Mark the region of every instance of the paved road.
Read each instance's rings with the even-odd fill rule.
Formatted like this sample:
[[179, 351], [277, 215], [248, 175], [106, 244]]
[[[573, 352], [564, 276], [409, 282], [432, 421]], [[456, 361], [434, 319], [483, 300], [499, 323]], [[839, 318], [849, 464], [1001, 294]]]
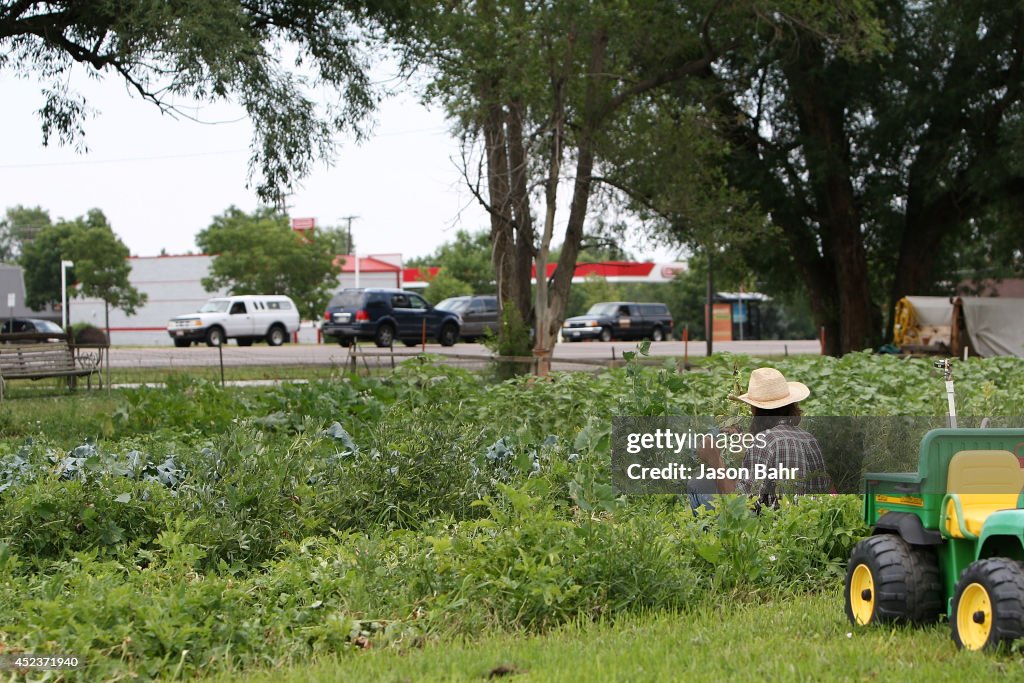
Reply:
[[[110, 354], [110, 367], [129, 368], [168, 368], [218, 365], [221, 351], [225, 366], [346, 366], [350, 361], [350, 350], [335, 344], [287, 344], [278, 348], [259, 344], [244, 348], [229, 344], [220, 349], [205, 347], [178, 348], [171, 346], [137, 347], [113, 347]], [[554, 354], [556, 370], [578, 358], [591, 362], [621, 360], [623, 352], [635, 349], [634, 342], [583, 342], [557, 344]], [[714, 345], [714, 351], [759, 355], [819, 354], [820, 348], [818, 340], [791, 340], [787, 341], [767, 341], [719, 342]], [[490, 350], [480, 344], [460, 344], [447, 348], [432, 343], [425, 346], [428, 353], [452, 356], [455, 362], [473, 364], [476, 359], [485, 360], [492, 355]], [[684, 343], [672, 341], [651, 344], [651, 355], [683, 357]], [[364, 345], [359, 347], [360, 353], [370, 355], [369, 362], [390, 365], [389, 350]], [[396, 362], [418, 354], [421, 347], [407, 348], [401, 345], [393, 350]], [[688, 351], [691, 357], [704, 356], [705, 343], [690, 342]]]

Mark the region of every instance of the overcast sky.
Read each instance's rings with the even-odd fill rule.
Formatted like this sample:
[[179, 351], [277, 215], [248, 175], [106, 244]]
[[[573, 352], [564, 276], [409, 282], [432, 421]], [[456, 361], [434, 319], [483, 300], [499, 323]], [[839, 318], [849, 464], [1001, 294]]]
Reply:
[[[233, 204], [247, 211], [259, 206], [254, 190], [246, 188], [251, 126], [240, 108], [224, 105], [203, 107], [194, 114], [209, 125], [162, 115], [155, 106], [130, 96], [121, 80], [111, 77], [99, 81], [79, 76], [73, 82], [97, 114], [85, 122], [87, 154], [53, 142], [44, 148], [37, 111], [43, 102], [38, 82], [17, 78], [0, 71], [0, 129], [5, 137], [0, 163], [0, 211], [17, 204], [44, 207], [54, 219], [78, 216], [95, 207], [102, 209], [133, 255], [181, 254], [196, 250], [194, 235], [209, 225], [211, 218]], [[487, 216], [464, 187], [454, 161], [459, 151], [440, 112], [427, 110], [410, 95], [384, 101], [369, 140], [359, 145], [343, 140], [332, 167], [322, 163], [289, 200], [291, 217], [315, 217], [320, 225], [341, 225], [343, 216], [359, 216], [352, 222], [354, 239], [360, 253], [402, 253], [405, 258], [427, 254], [453, 237], [458, 229], [478, 230], [487, 226]], [[640, 247], [638, 251], [668, 261], [668, 256]]]

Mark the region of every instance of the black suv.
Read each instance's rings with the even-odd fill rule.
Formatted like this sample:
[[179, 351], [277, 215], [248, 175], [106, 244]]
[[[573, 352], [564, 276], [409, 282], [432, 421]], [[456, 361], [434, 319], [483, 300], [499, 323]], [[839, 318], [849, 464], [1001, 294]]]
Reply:
[[461, 323], [460, 328], [461, 339], [468, 341], [473, 341], [488, 334], [496, 335], [499, 330], [498, 298], [494, 295], [471, 295], [454, 297], [445, 299], [437, 304], [437, 308], [452, 312], [458, 315]]
[[322, 329], [324, 337], [336, 339], [341, 346], [349, 346], [356, 340], [373, 340], [378, 347], [391, 347], [396, 338], [408, 346], [419, 344], [425, 331], [426, 337], [437, 340], [442, 346], [453, 346], [459, 338], [460, 330], [459, 317], [454, 313], [434, 307], [418, 294], [398, 289], [344, 289], [335, 294], [325, 311]]
[[604, 342], [614, 339], [648, 339], [658, 342], [671, 337], [673, 321], [667, 305], [660, 303], [603, 302], [592, 305], [585, 315], [568, 318], [563, 322], [562, 337], [568, 341], [579, 341], [587, 339], [599, 339]]

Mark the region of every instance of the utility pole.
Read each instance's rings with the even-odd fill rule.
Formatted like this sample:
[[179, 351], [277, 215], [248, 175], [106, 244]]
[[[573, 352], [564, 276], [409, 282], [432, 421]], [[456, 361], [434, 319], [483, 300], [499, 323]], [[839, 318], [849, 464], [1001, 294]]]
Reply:
[[288, 210], [293, 206], [287, 203], [292, 193], [287, 193], [280, 196], [275, 206], [275, 210], [282, 215], [287, 216]]
[[354, 254], [352, 238], [352, 221], [361, 217], [353, 214], [352, 215], [339, 217], [339, 220], [347, 221], [347, 250], [350, 254]]

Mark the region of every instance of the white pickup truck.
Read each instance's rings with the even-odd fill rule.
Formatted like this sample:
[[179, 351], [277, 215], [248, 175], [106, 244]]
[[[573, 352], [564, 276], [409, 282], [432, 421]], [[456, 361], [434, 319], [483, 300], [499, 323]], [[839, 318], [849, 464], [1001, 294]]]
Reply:
[[239, 346], [248, 346], [258, 340], [265, 340], [270, 346], [278, 346], [288, 341], [289, 337], [299, 329], [300, 317], [294, 302], [285, 295], [242, 295], [215, 298], [211, 299], [200, 308], [198, 312], [174, 317], [168, 323], [167, 330], [176, 347], [187, 347], [194, 343], [205, 342], [207, 346], [219, 346], [229, 339], [235, 339]]

